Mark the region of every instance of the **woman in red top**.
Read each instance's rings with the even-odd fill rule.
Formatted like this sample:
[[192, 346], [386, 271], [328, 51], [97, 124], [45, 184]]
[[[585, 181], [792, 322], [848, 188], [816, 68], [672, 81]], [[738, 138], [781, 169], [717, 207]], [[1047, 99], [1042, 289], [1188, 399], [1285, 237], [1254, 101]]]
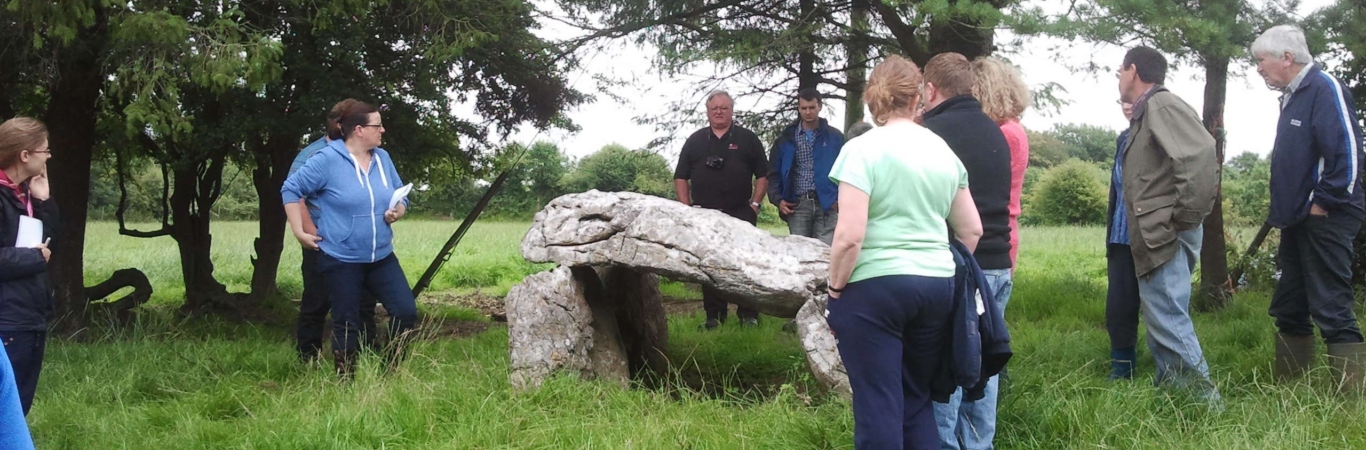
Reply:
[[1011, 192], [1008, 206], [1011, 244], [1010, 257], [1013, 269], [1018, 267], [1017, 258], [1020, 241], [1018, 218], [1021, 213], [1021, 200], [1022, 188], [1029, 157], [1029, 147], [1027, 133], [1018, 120], [1031, 102], [1030, 93], [1019, 72], [1014, 66], [1000, 59], [989, 57], [982, 57], [974, 61], [975, 79], [973, 94], [979, 100], [986, 115], [999, 124], [1009, 146], [1011, 155]]

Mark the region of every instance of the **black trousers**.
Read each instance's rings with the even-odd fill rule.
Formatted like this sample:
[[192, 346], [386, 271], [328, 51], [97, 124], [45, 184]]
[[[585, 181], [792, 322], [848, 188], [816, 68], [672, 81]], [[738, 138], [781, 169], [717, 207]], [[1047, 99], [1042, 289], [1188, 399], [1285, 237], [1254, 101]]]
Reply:
[[1353, 241], [1363, 220], [1341, 212], [1331, 210], [1326, 218], [1311, 215], [1297, 225], [1282, 230], [1277, 260], [1281, 275], [1269, 309], [1269, 314], [1276, 318], [1276, 326], [1281, 333], [1297, 336], [1311, 336], [1316, 322], [1326, 343], [1354, 343], [1364, 341], [1353, 312], [1354, 297], [1351, 282], [1351, 266], [1353, 259]]
[[[322, 350], [323, 331], [331, 308], [326, 281], [318, 269], [318, 259], [320, 251], [304, 249], [301, 266], [303, 281], [303, 291], [296, 329], [296, 347], [301, 358], [311, 358]], [[361, 337], [365, 347], [372, 350], [377, 349], [375, 314], [376, 301], [373, 295], [363, 291], [360, 302]]]
[[[715, 319], [723, 322], [728, 316], [728, 304], [719, 292], [711, 288], [703, 286], [702, 290], [703, 304], [707, 319]], [[714, 208], [701, 206], [705, 208], [718, 210], [728, 215], [748, 222], [752, 225], [757, 225], [757, 214], [748, 204], [737, 208]], [[757, 318], [759, 314], [756, 310], [743, 307], [737, 307], [737, 315], [742, 319]]]
[[1136, 348], [1140, 311], [1140, 298], [1135, 266], [1130, 246], [1122, 244], [1107, 244], [1107, 270], [1108, 286], [1106, 300], [1106, 324], [1112, 350], [1131, 349]]
[[0, 331], [0, 336], [13, 369], [24, 415], [29, 413], [35, 394], [44, 359], [47, 335], [47, 331]]

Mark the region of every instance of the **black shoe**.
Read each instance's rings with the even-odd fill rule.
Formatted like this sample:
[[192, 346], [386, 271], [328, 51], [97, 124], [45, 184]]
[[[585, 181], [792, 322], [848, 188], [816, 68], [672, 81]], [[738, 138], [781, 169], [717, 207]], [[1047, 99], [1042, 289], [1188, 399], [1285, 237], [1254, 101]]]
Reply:
[[347, 352], [338, 350], [334, 350], [334, 364], [337, 375], [341, 381], [349, 381], [353, 378], [356, 366], [357, 352]]
[[707, 319], [704, 324], [699, 325], [698, 330], [701, 331], [710, 331], [715, 329], [720, 326], [720, 321], [716, 319]]
[[741, 327], [758, 327], [759, 323], [757, 318], [746, 318], [742, 319], [740, 323]]

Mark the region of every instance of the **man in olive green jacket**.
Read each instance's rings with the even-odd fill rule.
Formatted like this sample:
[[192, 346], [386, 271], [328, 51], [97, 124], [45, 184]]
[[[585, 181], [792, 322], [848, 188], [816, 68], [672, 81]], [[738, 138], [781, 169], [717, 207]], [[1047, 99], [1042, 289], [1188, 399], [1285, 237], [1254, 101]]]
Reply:
[[1128, 140], [1119, 155], [1120, 186], [1116, 186], [1119, 195], [1111, 228], [1117, 235], [1109, 238], [1131, 246], [1143, 315], [1148, 331], [1148, 347], [1157, 363], [1156, 384], [1170, 383], [1191, 390], [1214, 403], [1219, 403], [1219, 395], [1209, 378], [1208, 369], [1189, 314], [1192, 275], [1200, 251], [1203, 220], [1214, 204], [1220, 171], [1215, 152], [1215, 143], [1192, 107], [1163, 87], [1167, 65], [1165, 58], [1152, 48], [1138, 47], [1127, 52], [1118, 75], [1121, 100], [1134, 104]]

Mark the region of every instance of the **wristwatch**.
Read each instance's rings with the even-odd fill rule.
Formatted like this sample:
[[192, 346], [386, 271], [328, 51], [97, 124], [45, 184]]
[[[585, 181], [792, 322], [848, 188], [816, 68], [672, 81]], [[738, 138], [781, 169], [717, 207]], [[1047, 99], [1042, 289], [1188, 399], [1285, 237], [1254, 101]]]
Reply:
[[758, 208], [760, 207], [760, 203], [758, 202], [752, 202], [751, 201], [750, 206], [754, 208]]

